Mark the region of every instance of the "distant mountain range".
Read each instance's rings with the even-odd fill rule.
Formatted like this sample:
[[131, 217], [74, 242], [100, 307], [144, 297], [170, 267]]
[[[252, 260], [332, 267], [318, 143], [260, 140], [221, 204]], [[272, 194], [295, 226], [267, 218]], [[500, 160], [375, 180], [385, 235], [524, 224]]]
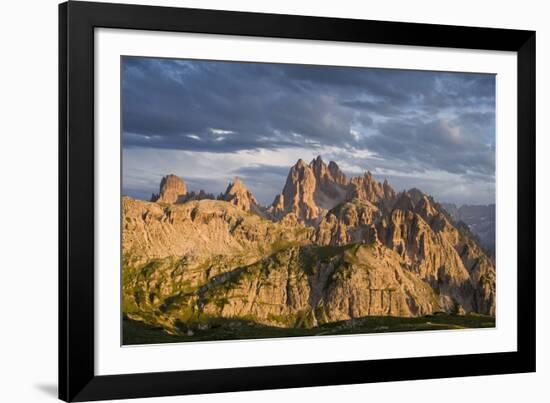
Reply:
[[479, 238], [480, 243], [494, 259], [495, 254], [495, 240], [496, 218], [495, 204], [481, 205], [463, 205], [458, 208], [455, 204], [447, 203], [442, 203], [442, 205], [456, 222], [462, 222], [468, 225], [469, 229]]
[[475, 234], [489, 226], [484, 214], [467, 208], [440, 204], [417, 188], [397, 193], [386, 180], [380, 184], [369, 172], [348, 179], [333, 160], [327, 166], [320, 156], [308, 163], [300, 159], [290, 168], [284, 187], [270, 206], [260, 206], [252, 193], [240, 179], [235, 178], [223, 193], [216, 196], [203, 191], [189, 192], [184, 180], [173, 174], [162, 178], [158, 194], [153, 195], [150, 202], [123, 197], [123, 309], [126, 317], [177, 335], [205, 331], [219, 325], [220, 321], [246, 321], [279, 328], [313, 328], [332, 323], [368, 317], [420, 317], [438, 313], [495, 315], [495, 265]]

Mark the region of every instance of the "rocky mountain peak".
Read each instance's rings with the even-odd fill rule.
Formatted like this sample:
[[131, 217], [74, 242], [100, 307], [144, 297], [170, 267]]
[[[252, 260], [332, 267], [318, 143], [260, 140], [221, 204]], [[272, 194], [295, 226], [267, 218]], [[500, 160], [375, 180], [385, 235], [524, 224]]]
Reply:
[[421, 199], [416, 203], [415, 207], [415, 211], [419, 214], [425, 219], [433, 216], [439, 214], [439, 213], [434, 207], [429, 199], [426, 195], [422, 195]]
[[414, 204], [410, 194], [407, 192], [402, 192], [398, 197], [393, 207], [395, 209], [399, 209], [405, 211], [412, 211], [414, 208]]
[[313, 171], [317, 179], [328, 176], [329, 174], [327, 165], [325, 164], [320, 155], [314, 159], [310, 162], [309, 166]]
[[313, 159], [310, 163], [310, 166], [318, 166], [325, 165], [325, 164], [321, 156], [322, 155], [318, 155], [317, 157]]
[[334, 181], [339, 184], [343, 185], [347, 185], [348, 181], [345, 174], [341, 171], [339, 167], [334, 161], [330, 161], [328, 165], [328, 169]]
[[396, 192], [395, 191], [389, 184], [387, 180], [388, 179], [384, 179], [383, 185], [382, 185], [384, 193], [384, 196], [386, 200], [394, 200], [396, 196]]
[[321, 217], [323, 210], [329, 210], [345, 200], [347, 185], [347, 179], [336, 163], [331, 161], [327, 166], [320, 155], [307, 164], [300, 158], [290, 170], [282, 194], [277, 196], [270, 208], [270, 212], [279, 219], [285, 214], [294, 213], [299, 220], [313, 221]]
[[300, 158], [295, 165], [290, 169], [282, 194], [282, 198], [278, 197], [274, 200], [279, 204], [282, 199], [285, 213], [294, 213], [299, 219], [310, 220], [316, 219], [320, 213], [319, 209], [314, 199], [314, 194], [317, 182], [313, 169]]
[[285, 215], [285, 211], [284, 198], [283, 194], [279, 194], [277, 195], [276, 195], [272, 204], [267, 210], [271, 217], [276, 220], [280, 219]]
[[221, 200], [227, 201], [236, 206], [241, 210], [246, 211], [257, 210], [259, 206], [257, 201], [253, 194], [239, 178], [235, 177], [232, 182], [229, 183], [225, 193], [221, 196]]
[[376, 203], [384, 198], [385, 194], [383, 186], [373, 178], [371, 171], [367, 171], [363, 176], [352, 177], [350, 181], [346, 198], [351, 199], [356, 198], [360, 200]]
[[319, 156], [313, 159], [309, 165], [313, 171], [316, 181], [316, 185], [314, 194], [314, 198], [317, 205], [322, 208], [328, 210], [345, 200], [347, 179], [344, 174], [340, 170], [336, 163], [331, 161], [328, 166], [323, 161], [321, 156]]
[[407, 191], [407, 192], [411, 198], [412, 201], [415, 206], [422, 198], [426, 196], [422, 191], [417, 188], [412, 188]]
[[226, 190], [225, 194], [231, 193], [230, 194], [240, 193], [248, 190], [246, 186], [239, 177], [234, 177], [232, 181], [230, 181]]
[[178, 202], [179, 199], [184, 197], [187, 193], [187, 187], [184, 181], [179, 177], [173, 174], [170, 174], [163, 177], [161, 181], [158, 194], [152, 194], [151, 201], [155, 202], [159, 202], [172, 204]]

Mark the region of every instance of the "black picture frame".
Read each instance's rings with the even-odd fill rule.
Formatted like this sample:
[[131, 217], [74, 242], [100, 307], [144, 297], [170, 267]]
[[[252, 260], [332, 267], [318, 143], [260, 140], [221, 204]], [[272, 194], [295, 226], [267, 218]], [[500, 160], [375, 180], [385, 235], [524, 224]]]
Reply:
[[[82, 401], [329, 385], [530, 372], [535, 371], [535, 53], [535, 32], [515, 30], [283, 15], [69, 1], [59, 5], [59, 398], [66, 401]], [[200, 33], [350, 42], [509, 51], [517, 52], [518, 172], [518, 246], [517, 277], [518, 315], [517, 352], [513, 352], [273, 366], [96, 376], [94, 365], [94, 29], [99, 27], [126, 29]]]

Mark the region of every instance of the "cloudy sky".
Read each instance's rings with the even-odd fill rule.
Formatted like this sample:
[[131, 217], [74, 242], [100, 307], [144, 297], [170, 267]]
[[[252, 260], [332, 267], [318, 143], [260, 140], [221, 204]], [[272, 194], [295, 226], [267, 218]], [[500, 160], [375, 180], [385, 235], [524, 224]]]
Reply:
[[397, 191], [417, 187], [444, 202], [479, 204], [494, 203], [495, 197], [495, 75], [338, 67], [142, 58], [123, 58], [122, 81], [123, 194], [148, 199], [158, 188], [162, 175], [173, 173], [181, 176], [192, 190], [202, 189], [215, 194], [222, 192], [231, 178], [237, 175], [245, 182], [262, 204], [269, 204], [282, 189], [290, 166], [300, 158], [308, 161], [320, 154], [326, 162], [335, 160], [347, 175], [358, 175], [369, 169], [379, 181], [387, 178]]

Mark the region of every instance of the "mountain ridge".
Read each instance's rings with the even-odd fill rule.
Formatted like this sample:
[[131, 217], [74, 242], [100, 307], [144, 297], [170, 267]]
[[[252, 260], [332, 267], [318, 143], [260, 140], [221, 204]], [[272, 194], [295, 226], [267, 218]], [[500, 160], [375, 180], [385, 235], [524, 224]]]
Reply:
[[380, 184], [370, 172], [348, 179], [335, 162], [324, 163], [320, 156], [308, 163], [300, 159], [291, 167], [283, 190], [269, 207], [260, 206], [252, 193], [239, 178], [235, 178], [219, 197], [185, 197], [181, 183], [174, 179], [163, 180], [156, 201], [147, 202], [123, 197], [123, 307], [127, 317], [177, 333], [183, 328], [206, 327], [216, 318], [251, 320], [264, 325], [280, 327], [308, 327], [372, 315], [385, 316], [417, 317], [441, 312], [495, 315], [496, 271], [493, 262], [470, 233], [456, 226], [449, 213], [430, 196], [415, 188], [397, 193], [386, 180]]

